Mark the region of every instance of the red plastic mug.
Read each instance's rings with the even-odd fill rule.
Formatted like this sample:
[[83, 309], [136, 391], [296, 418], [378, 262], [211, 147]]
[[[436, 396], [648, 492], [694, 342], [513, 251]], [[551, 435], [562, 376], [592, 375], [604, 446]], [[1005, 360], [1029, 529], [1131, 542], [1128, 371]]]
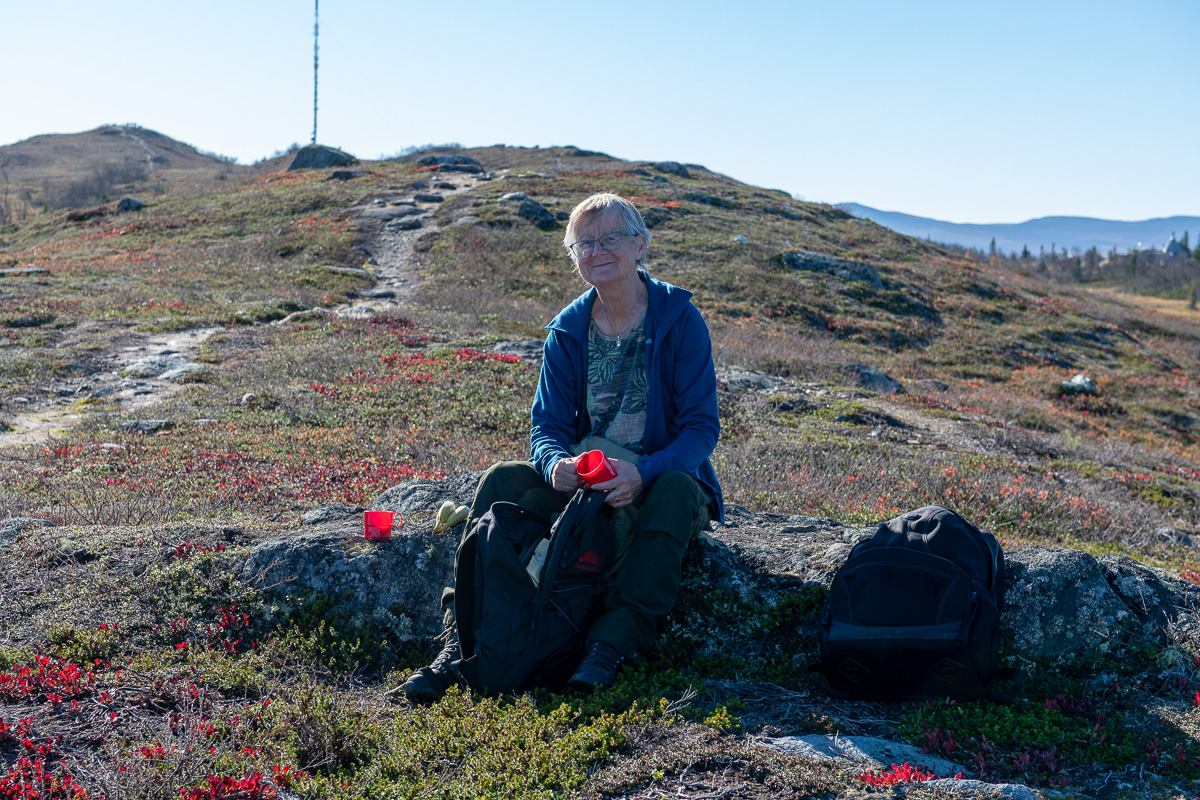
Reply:
[[394, 517], [394, 512], [386, 511], [365, 511], [364, 516], [364, 537], [369, 540], [388, 540], [391, 536]]
[[617, 471], [601, 450], [593, 450], [585, 453], [580, 457], [576, 464], [577, 471], [581, 479], [590, 486], [608, 481], [617, 477]]

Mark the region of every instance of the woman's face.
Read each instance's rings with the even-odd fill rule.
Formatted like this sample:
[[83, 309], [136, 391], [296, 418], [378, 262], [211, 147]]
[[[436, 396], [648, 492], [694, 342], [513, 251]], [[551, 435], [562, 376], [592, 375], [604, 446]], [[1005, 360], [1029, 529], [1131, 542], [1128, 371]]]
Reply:
[[[629, 280], [636, 280], [637, 264], [644, 252], [645, 244], [641, 236], [622, 236], [620, 245], [610, 252], [597, 244], [591, 254], [579, 258], [577, 263], [581, 276], [590, 284], [603, 288], [615, 286]], [[609, 234], [623, 231], [619, 215], [614, 213], [603, 213], [584, 220], [576, 229], [575, 240], [597, 240]]]

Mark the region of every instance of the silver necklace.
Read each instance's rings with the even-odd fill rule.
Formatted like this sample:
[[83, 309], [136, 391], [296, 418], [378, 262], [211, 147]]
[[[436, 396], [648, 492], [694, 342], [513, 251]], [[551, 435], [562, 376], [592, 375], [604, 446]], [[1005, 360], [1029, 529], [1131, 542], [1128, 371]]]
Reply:
[[[635, 316], [640, 309], [641, 303], [639, 299], [629, 317], [623, 330], [616, 334], [616, 346], [620, 347], [622, 337], [626, 335], [633, 326], [635, 320]], [[612, 322], [607, 312], [605, 304], [601, 301], [601, 309], [610, 330], [616, 330], [615, 326]]]

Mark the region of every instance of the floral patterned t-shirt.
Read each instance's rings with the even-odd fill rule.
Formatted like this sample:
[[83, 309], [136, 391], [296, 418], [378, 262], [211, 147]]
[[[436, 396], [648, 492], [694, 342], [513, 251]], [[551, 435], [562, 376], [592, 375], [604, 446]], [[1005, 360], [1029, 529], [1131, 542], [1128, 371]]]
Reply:
[[589, 325], [588, 336], [587, 407], [591, 422], [591, 435], [603, 437], [637, 454], [643, 454], [642, 442], [645, 428], [648, 388], [646, 362], [645, 329], [646, 318], [644, 314], [635, 326], [619, 338], [606, 336], [599, 331], [593, 319]]

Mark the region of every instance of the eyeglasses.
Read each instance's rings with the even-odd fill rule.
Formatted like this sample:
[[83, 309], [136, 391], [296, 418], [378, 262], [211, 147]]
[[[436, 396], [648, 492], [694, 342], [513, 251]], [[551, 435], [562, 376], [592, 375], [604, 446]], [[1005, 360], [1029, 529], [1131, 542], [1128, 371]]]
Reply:
[[568, 245], [568, 248], [576, 258], [580, 258], [592, 255], [598, 244], [605, 252], [612, 252], [623, 245], [626, 237], [632, 237], [636, 235], [626, 232], [615, 232], [596, 239], [590, 239], [580, 240]]

